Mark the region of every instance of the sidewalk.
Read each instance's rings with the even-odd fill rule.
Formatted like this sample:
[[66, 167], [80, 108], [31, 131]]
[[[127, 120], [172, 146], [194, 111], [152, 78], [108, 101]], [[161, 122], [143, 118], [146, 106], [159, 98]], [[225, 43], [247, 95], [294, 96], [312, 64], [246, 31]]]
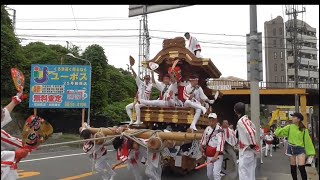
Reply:
[[[275, 152], [273, 152], [273, 157], [267, 156], [269, 157], [263, 157], [263, 164], [260, 164], [260, 169], [258, 164], [257, 166], [257, 176], [256, 174], [257, 180], [292, 180], [292, 177], [290, 172], [289, 159], [286, 155], [283, 154], [283, 148], [282, 144], [279, 145], [280, 149], [279, 149]], [[306, 168], [306, 169], [308, 176], [308, 180], [315, 180], [319, 179], [318, 174], [315, 168], [310, 167]], [[301, 178], [299, 171], [298, 169], [298, 180], [302, 179]]]
[[[270, 157], [271, 156], [266, 157], [263, 155], [262, 159], [264, 164], [260, 164], [260, 168], [259, 169], [259, 165], [257, 165], [257, 180], [260, 179], [260, 180], [264, 179], [281, 180], [292, 180], [291, 174], [290, 171], [289, 160], [287, 156], [283, 154], [283, 148], [282, 144], [278, 144], [280, 148], [275, 152], [273, 150], [272, 155], [274, 156]], [[264, 155], [264, 150], [263, 153]]]
[[[290, 171], [289, 158], [283, 152], [283, 147], [281, 143], [279, 146], [280, 147], [275, 153], [273, 150], [272, 155], [274, 156], [270, 157], [271, 156], [265, 157], [264, 155], [264, 150], [262, 159], [263, 160], [263, 164], [257, 164], [256, 173], [256, 180], [292, 180], [291, 174]], [[308, 180], [316, 180], [320, 178], [314, 178], [317, 177], [313, 174], [317, 174], [315, 168], [314, 171], [309, 171], [309, 173], [307, 169], [308, 176]], [[228, 175], [222, 178], [224, 180], [234, 180], [231, 178]], [[298, 180], [301, 180], [299, 170], [298, 171]], [[228, 169], [234, 169], [234, 167], [229, 166]]]

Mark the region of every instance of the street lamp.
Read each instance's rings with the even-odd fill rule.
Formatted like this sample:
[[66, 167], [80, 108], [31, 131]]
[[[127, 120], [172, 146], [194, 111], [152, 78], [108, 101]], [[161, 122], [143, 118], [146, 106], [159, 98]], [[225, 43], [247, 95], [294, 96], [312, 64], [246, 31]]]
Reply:
[[[76, 59], [78, 59], [83, 61], [87, 61], [85, 62], [89, 63], [90, 67], [90, 87], [91, 85], [91, 79], [92, 69], [91, 62], [89, 60], [74, 56], [72, 53], [69, 53], [65, 55], [75, 58]], [[87, 122], [89, 126], [90, 124], [90, 107], [91, 99], [90, 101], [91, 95], [91, 86], [89, 89], [89, 99], [90, 103], [89, 101], [88, 113]]]

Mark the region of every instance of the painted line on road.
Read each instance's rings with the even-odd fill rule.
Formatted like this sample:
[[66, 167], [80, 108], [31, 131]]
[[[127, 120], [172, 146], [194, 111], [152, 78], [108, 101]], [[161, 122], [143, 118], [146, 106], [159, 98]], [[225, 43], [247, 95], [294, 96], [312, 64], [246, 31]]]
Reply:
[[[88, 172], [90, 173], [86, 173], [74, 176], [68, 177], [61, 179], [58, 180], [74, 180], [90, 176], [94, 174], [96, 174], [96, 172]], [[125, 164], [121, 165], [120, 165], [115, 168], [115, 169], [119, 169], [127, 167], [127, 165]]]
[[25, 178], [35, 176], [40, 175], [40, 172], [31, 171], [29, 172], [18, 172], [19, 177], [17, 179]]
[[64, 155], [56, 156], [41, 158], [33, 159], [20, 161], [20, 163], [26, 162], [30, 162], [43, 160], [52, 159], [64, 157], [75, 156], [79, 155], [83, 155], [86, 153], [79, 153], [77, 154], [72, 154]]
[[[39, 161], [41, 160], [54, 159], [64, 157], [76, 156], [81, 155], [87, 154], [85, 153], [78, 153], [76, 154], [71, 154], [56, 156], [41, 158], [32, 159], [20, 161], [20, 163], [27, 162]], [[113, 151], [115, 150], [108, 150], [108, 152]]]

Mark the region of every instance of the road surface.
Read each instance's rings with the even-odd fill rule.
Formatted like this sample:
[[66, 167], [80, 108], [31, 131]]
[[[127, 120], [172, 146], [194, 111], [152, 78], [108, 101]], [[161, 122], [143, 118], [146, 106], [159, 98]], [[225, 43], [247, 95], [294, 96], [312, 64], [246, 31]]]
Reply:
[[[85, 180], [94, 180], [101, 179], [101, 177], [93, 173], [91, 169], [92, 165], [88, 157], [83, 153], [82, 149], [76, 148], [67, 150], [54, 152], [47, 152], [42, 150], [29, 155], [28, 157], [20, 162], [18, 166], [19, 179], [26, 180], [74, 180], [78, 179]], [[263, 157], [264, 162], [258, 170], [259, 174], [256, 180], [287, 180], [291, 179], [289, 164], [288, 159], [283, 153], [282, 145], [279, 150], [273, 153], [273, 157]], [[161, 180], [207, 180], [206, 171], [206, 167], [197, 171], [194, 171], [184, 176], [180, 176], [168, 173], [164, 173]], [[114, 180], [134, 180], [124, 164], [115, 170], [117, 174]], [[115, 152], [112, 147], [109, 146], [109, 150], [107, 155], [110, 160], [109, 163], [113, 165], [116, 161], [115, 157]], [[227, 178], [222, 178], [222, 180], [230, 180]]]
[[[55, 152], [45, 153], [30, 154], [27, 158], [21, 161], [18, 166], [19, 179], [26, 180], [73, 180], [77, 179], [86, 180], [93, 180], [102, 179], [96, 174], [92, 174], [91, 167], [91, 162], [87, 155], [86, 156], [80, 148], [75, 150], [71, 150]], [[200, 179], [206, 179], [206, 168], [193, 172], [183, 177], [171, 174], [164, 174], [162, 177], [163, 180], [177, 180], [181, 179], [185, 180]], [[115, 170], [117, 174], [114, 180], [133, 180], [131, 175], [124, 164]], [[114, 164], [116, 161], [115, 156], [115, 151], [110, 147], [107, 155], [110, 160], [110, 164]]]

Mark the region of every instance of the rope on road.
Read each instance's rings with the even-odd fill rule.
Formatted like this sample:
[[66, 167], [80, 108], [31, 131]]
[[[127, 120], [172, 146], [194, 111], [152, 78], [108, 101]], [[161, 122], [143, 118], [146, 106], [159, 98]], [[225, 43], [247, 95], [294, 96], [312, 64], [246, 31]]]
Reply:
[[117, 137], [121, 135], [114, 135], [116, 136], [111, 136], [96, 138], [86, 139], [80, 140], [70, 141], [58, 143], [47, 144], [41, 145], [40, 144], [39, 148], [45, 147], [56, 146], [70, 144], [74, 144], [88, 141], [93, 140], [109, 139], [110, 138], [115, 139], [113, 138]]
[[[124, 136], [134, 141], [140, 145], [146, 148], [148, 147], [138, 139], [134, 136], [147, 132], [152, 130], [148, 129], [143, 129], [133, 133], [127, 133], [123, 132], [122, 134], [118, 135], [108, 136], [96, 138], [85, 139], [79, 140], [70, 141], [58, 143], [47, 144], [41, 145], [37, 148], [51, 147], [54, 146], [58, 146], [70, 144], [74, 144], [83, 142], [99, 140], [104, 139], [111, 139], [102, 144], [105, 145], [109, 145], [116, 137], [120, 137]], [[153, 132], [153, 135], [160, 131], [161, 130], [157, 130]]]

